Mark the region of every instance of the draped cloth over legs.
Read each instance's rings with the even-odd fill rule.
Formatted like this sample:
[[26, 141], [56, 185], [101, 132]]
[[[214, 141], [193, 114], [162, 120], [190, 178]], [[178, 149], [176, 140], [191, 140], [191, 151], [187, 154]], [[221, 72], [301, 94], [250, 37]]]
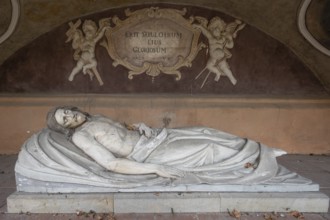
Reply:
[[185, 176], [177, 179], [171, 179], [160, 177], [155, 174], [133, 175], [118, 174], [107, 170], [100, 165], [60, 134], [45, 129], [31, 137], [23, 146], [14, 170], [20, 175], [35, 180], [42, 181], [85, 185], [98, 187], [121, 188], [128, 188], [163, 185], [198, 184], [298, 184], [310, 184], [309, 180], [305, 179], [277, 164], [276, 157], [283, 153], [283, 151], [268, 147], [254, 141], [242, 138], [213, 129], [201, 127], [178, 129], [166, 129], [158, 130], [157, 135], [149, 139], [142, 136], [127, 159], [142, 163], [160, 164], [174, 167], [185, 172]]

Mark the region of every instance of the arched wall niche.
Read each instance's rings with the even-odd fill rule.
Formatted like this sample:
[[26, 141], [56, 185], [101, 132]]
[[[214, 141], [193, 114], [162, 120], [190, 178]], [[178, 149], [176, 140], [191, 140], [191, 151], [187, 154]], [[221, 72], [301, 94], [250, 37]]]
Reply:
[[[41, 93], [58, 94], [78, 94], [82, 93], [111, 94], [173, 94], [196, 95], [202, 94], [223, 95], [251, 95], [274, 96], [326, 96], [327, 92], [309, 69], [285, 46], [271, 37], [249, 25], [240, 30], [234, 40], [234, 47], [228, 51], [233, 55], [227, 61], [237, 82], [234, 86], [226, 76], [221, 76], [219, 81], [214, 81], [215, 74], [211, 73], [203, 85], [203, 82], [207, 75], [207, 70], [200, 78], [194, 79], [202, 71], [209, 59], [208, 49], [204, 48], [199, 51], [189, 67], [184, 66], [178, 69], [181, 73], [181, 79], [176, 81], [174, 76], [162, 74], [153, 78], [145, 74], [138, 75], [132, 79], [128, 79], [128, 69], [121, 65], [113, 66], [114, 61], [109, 55], [104, 47], [97, 43], [95, 49], [95, 54], [98, 64], [97, 68], [105, 85], [101, 86], [95, 78], [91, 81], [87, 74], [78, 73], [72, 82], [68, 80], [71, 71], [77, 63], [73, 58], [74, 50], [70, 42], [66, 43], [67, 38], [66, 33], [69, 28], [68, 22], [39, 37], [6, 60], [0, 68], [0, 89], [1, 93], [20, 94], [37, 94]], [[153, 7], [166, 8], [181, 10], [186, 9], [186, 13], [182, 16], [187, 19], [192, 16], [204, 17], [209, 21], [215, 17], [220, 17], [227, 23], [235, 22], [234, 18], [218, 11], [200, 7], [185, 5], [163, 4], [143, 4], [114, 8], [95, 13], [72, 20], [72, 22], [89, 20], [97, 22], [102, 18], [118, 16], [122, 20], [128, 19], [124, 9], [128, 8], [132, 11]], [[199, 38], [199, 42], [208, 45], [208, 40], [202, 33]]]
[[[115, 120], [128, 123], [144, 122], [153, 127], [163, 127], [166, 120], [169, 127], [194, 126], [208, 126], [243, 137], [249, 138], [285, 150], [289, 153], [311, 153], [315, 154], [330, 153], [329, 146], [330, 102], [329, 95], [313, 73], [283, 44], [252, 26], [247, 24], [238, 34], [234, 41], [234, 47], [228, 51], [233, 55], [227, 61], [237, 81], [235, 86], [223, 75], [217, 83], [213, 80], [215, 75], [211, 73], [203, 88], [200, 88], [205, 76], [195, 80], [196, 75], [204, 68], [209, 58], [205, 48], [199, 51], [189, 67], [184, 66], [178, 69], [182, 74], [181, 80], [176, 81], [174, 76], [165, 74], [153, 78], [145, 74], [135, 76], [132, 80], [128, 79], [128, 69], [121, 65], [113, 67], [113, 60], [108, 54], [105, 48], [97, 44], [95, 52], [100, 75], [105, 85], [100, 86], [97, 80], [90, 81], [88, 75], [78, 73], [71, 83], [68, 78], [77, 61], [73, 59], [74, 50], [71, 43], [66, 43], [70, 20], [64, 23], [39, 37], [17, 51], [0, 66], [0, 115], [2, 116], [0, 153], [17, 153], [25, 140], [45, 127], [45, 117], [49, 109], [57, 105], [74, 105], [93, 114], [103, 114], [111, 117]], [[187, 10], [183, 17], [187, 19], [191, 16], [200, 16], [209, 20], [218, 16], [228, 23], [233, 22], [235, 18], [213, 9], [187, 5], [169, 4], [136, 4], [134, 5], [108, 9], [71, 20], [72, 22], [89, 19], [98, 22], [101, 18], [117, 16], [121, 19], [126, 19], [125, 9], [129, 8], [133, 11], [153, 7]], [[198, 42], [208, 43], [208, 39], [201, 34]]]

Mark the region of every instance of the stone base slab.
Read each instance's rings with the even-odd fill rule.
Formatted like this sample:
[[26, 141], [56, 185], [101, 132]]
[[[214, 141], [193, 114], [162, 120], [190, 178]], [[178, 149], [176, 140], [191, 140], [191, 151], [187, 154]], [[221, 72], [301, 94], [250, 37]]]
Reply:
[[277, 193], [263, 192], [265, 193], [232, 193], [228, 192], [220, 193], [213, 192], [187, 193], [102, 193], [76, 194], [45, 194], [16, 192], [11, 195], [7, 198], [7, 207], [9, 213], [18, 213], [22, 212], [39, 213], [74, 213], [78, 211], [83, 211], [88, 212], [92, 210], [99, 213], [183, 213], [220, 212], [236, 209], [243, 212], [288, 212], [295, 210], [302, 212], [328, 212], [329, 204], [329, 197], [323, 193], [317, 192]]

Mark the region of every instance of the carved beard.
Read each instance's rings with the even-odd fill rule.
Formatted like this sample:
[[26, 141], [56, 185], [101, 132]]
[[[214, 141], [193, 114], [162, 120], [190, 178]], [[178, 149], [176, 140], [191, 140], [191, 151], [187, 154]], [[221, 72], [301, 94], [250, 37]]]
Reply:
[[80, 127], [81, 126], [86, 122], [91, 120], [91, 116], [88, 112], [84, 112], [80, 110], [77, 110], [86, 117], [86, 120], [78, 126], [76, 127]]

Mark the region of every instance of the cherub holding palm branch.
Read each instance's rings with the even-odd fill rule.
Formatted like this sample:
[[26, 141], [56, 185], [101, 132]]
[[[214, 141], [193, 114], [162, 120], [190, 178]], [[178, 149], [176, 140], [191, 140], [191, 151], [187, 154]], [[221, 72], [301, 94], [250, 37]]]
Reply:
[[234, 86], [237, 82], [227, 62], [227, 60], [233, 55], [227, 50], [233, 48], [234, 44], [233, 38], [236, 38], [238, 31], [244, 28], [245, 24], [243, 24], [240, 20], [236, 20], [232, 23], [226, 24], [221, 18], [217, 17], [212, 18], [209, 24], [205, 18], [199, 17], [194, 17], [200, 24], [192, 24], [195, 28], [199, 29], [208, 40], [209, 46], [208, 50], [209, 54], [209, 58], [207, 62], [206, 66], [196, 77], [196, 79], [201, 76], [201, 75], [205, 70], [209, 71], [201, 87], [203, 87], [210, 73], [216, 73], [215, 81], [219, 81], [221, 75], [226, 75]]

